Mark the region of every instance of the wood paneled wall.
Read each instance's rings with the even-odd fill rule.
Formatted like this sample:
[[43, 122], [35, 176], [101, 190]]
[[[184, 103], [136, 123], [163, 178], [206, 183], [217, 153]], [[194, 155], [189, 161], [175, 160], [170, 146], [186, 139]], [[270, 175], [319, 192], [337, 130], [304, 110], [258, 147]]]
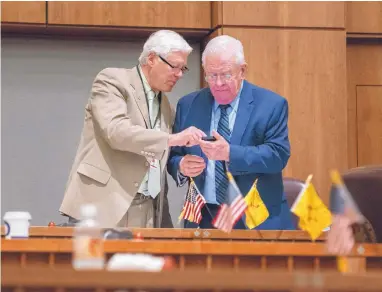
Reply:
[[382, 164], [382, 93], [380, 88], [382, 87], [382, 44], [350, 44], [347, 48], [347, 81], [348, 103], [348, 134], [349, 156], [349, 167], [353, 167], [362, 166], [368, 164]]
[[10, 2], [1, 2], [1, 22], [24, 23], [37, 23], [41, 24], [46, 22], [46, 1], [19, 1], [17, 2], [14, 1]]
[[211, 25], [210, 14], [211, 16], [211, 4], [208, 2], [189, 2], [185, 1], [175, 2], [156, 1], [150, 2], [145, 1], [129, 2], [113, 2], [98, 1], [82, 2], [74, 2], [50, 2], [48, 6], [48, 24], [57, 24], [109, 26], [125, 26], [150, 27], [194, 28], [192, 29], [205, 28], [210, 29]]
[[382, 90], [382, 82], [378, 85], [356, 86], [356, 93], [357, 115], [357, 157], [358, 165], [365, 165], [378, 164], [382, 165]]
[[223, 25], [246, 26], [262, 26], [283, 27], [287, 26], [292, 27], [312, 27], [343, 28], [345, 19], [344, 16], [344, 4], [341, 2], [314, 2], [310, 1], [302, 2], [292, 2], [282, 1], [278, 2], [266, 1], [241, 2], [233, 1], [224, 1], [222, 2], [216, 2], [213, 7], [214, 18], [212, 18], [213, 26]]
[[137, 2], [99, 1], [94, 2], [76, 1], [61, 1], [57, 2], [35, 1], [9, 1], [1, 3], [3, 23], [42, 23], [66, 25], [128, 26], [141, 27], [206, 28], [210, 29], [221, 25], [248, 26], [294, 27], [331, 28], [342, 28], [346, 25], [347, 33], [382, 33], [382, 2], [378, 1], [372, 2], [322, 2], [290, 2], [286, 1], [274, 2], [245, 2], [227, 1], [201, 2], [165, 1], [158, 2], [142, 1]]
[[2, 14], [2, 22], [5, 23], [11, 22], [16, 23], [43, 23], [48, 25], [101, 26], [159, 28], [211, 29], [211, 2], [164, 1], [121, 1], [92, 1], [88, 2], [82, 1], [53, 1], [47, 2], [43, 1], [25, 2], [12, 2], [1, 2]]
[[371, 2], [365, 1], [353, 2], [355, 1], [346, 2], [346, 26], [347, 32], [352, 33], [382, 33], [382, 1], [375, 1]]
[[346, 40], [344, 10], [344, 4], [340, 2], [331, 3], [327, 2], [219, 2], [212, 6], [221, 10], [213, 14], [213, 21], [220, 26], [221, 34], [228, 34], [240, 40], [243, 44], [248, 65], [248, 80], [260, 86], [268, 88], [284, 96], [289, 101], [289, 126], [291, 146], [291, 157], [284, 175], [298, 178], [305, 180], [309, 174], [313, 173], [313, 181], [321, 196], [327, 203], [330, 184], [329, 173], [331, 168], [347, 169], [347, 116], [346, 75]]

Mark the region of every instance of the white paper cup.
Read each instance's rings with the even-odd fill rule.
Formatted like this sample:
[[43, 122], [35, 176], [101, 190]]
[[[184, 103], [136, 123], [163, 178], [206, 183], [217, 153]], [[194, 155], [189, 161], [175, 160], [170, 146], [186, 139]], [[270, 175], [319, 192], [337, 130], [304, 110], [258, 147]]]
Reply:
[[5, 231], [5, 238], [7, 239], [28, 238], [29, 236], [29, 228], [30, 224], [31, 216], [29, 212], [15, 212], [11, 211], [13, 212], [6, 212], [3, 219], [4, 219]]

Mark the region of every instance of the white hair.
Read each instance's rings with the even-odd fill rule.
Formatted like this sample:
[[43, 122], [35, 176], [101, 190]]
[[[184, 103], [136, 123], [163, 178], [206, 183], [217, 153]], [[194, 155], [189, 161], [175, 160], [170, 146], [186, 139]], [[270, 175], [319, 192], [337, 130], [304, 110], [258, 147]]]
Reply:
[[192, 52], [192, 48], [185, 40], [182, 36], [175, 32], [170, 30], [160, 30], [150, 35], [150, 36], [145, 43], [143, 47], [143, 50], [139, 58], [139, 63], [142, 65], [146, 64], [148, 55], [153, 52], [154, 53], [166, 57], [170, 53], [176, 51], [183, 52], [189, 54]]
[[209, 41], [202, 55], [202, 63], [204, 67], [206, 57], [213, 54], [223, 56], [229, 58], [232, 56], [234, 56], [238, 65], [242, 65], [245, 64], [244, 51], [242, 43], [238, 40], [230, 36], [226, 35], [223, 35], [216, 37]]

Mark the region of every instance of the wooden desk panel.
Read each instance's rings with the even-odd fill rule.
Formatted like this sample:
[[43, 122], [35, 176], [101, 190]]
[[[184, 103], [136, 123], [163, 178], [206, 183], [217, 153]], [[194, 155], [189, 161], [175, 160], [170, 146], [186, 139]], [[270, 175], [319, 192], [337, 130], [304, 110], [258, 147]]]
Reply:
[[[109, 240], [105, 242], [104, 249], [108, 260], [114, 253], [144, 253], [170, 256], [175, 259], [177, 270], [185, 270], [197, 268], [207, 271], [219, 269], [240, 270], [273, 270], [281, 269], [286, 271], [307, 270], [337, 270], [336, 258], [326, 252], [325, 243], [283, 242], [213, 241], [198, 240], [188, 241], [158, 240], [148, 241]], [[70, 267], [72, 255], [72, 239], [37, 238], [36, 239], [14, 240], [1, 239], [2, 266], [34, 267], [38, 266], [53, 267]], [[350, 257], [363, 257], [366, 271], [382, 270], [382, 245], [376, 244], [363, 244], [356, 247]]]
[[59, 291], [63, 292], [70, 291], [128, 291], [124, 289], [132, 289], [136, 291], [244, 291], [298, 291], [382, 291], [381, 274], [371, 273], [359, 275], [341, 275], [337, 273], [310, 273], [258, 272], [242, 271], [233, 275], [228, 271], [217, 271], [206, 273], [202, 271], [172, 271], [156, 273], [132, 272], [83, 271], [79, 272], [69, 269], [58, 269], [36, 268], [31, 269], [5, 268], [2, 272], [2, 291]]
[[[234, 230], [228, 234], [215, 229], [196, 229], [148, 228], [132, 228], [131, 230], [134, 235], [140, 234], [146, 240], [164, 239], [175, 240], [198, 239], [209, 240], [223, 240], [234, 241], [238, 240], [259, 241], [303, 241], [312, 242], [309, 236], [305, 231], [297, 230], [296, 231], [286, 230], [273, 231], [267, 230], [263, 231], [249, 230]], [[34, 226], [30, 228], [30, 237], [33, 238], [39, 237], [58, 238], [68, 238], [72, 237], [73, 231], [73, 227], [54, 227]], [[326, 236], [324, 232], [316, 241], [323, 241]], [[4, 226], [1, 226], [1, 235], [4, 236]]]

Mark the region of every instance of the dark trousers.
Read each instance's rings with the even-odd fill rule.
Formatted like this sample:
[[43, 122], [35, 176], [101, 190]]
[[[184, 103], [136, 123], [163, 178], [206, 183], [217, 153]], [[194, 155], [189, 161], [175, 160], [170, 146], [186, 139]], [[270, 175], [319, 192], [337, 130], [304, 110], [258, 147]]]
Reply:
[[[216, 216], [220, 207], [219, 205], [213, 204], [206, 204], [202, 209], [201, 214], [202, 212], [202, 217], [201, 221], [199, 225], [197, 223], [191, 222], [187, 220], [184, 221], [184, 227], [187, 228], [197, 228], [199, 227], [203, 229], [215, 229], [212, 224], [212, 222]], [[238, 220], [233, 229], [246, 229], [246, 227], [244, 223], [244, 215], [242, 218]]]

